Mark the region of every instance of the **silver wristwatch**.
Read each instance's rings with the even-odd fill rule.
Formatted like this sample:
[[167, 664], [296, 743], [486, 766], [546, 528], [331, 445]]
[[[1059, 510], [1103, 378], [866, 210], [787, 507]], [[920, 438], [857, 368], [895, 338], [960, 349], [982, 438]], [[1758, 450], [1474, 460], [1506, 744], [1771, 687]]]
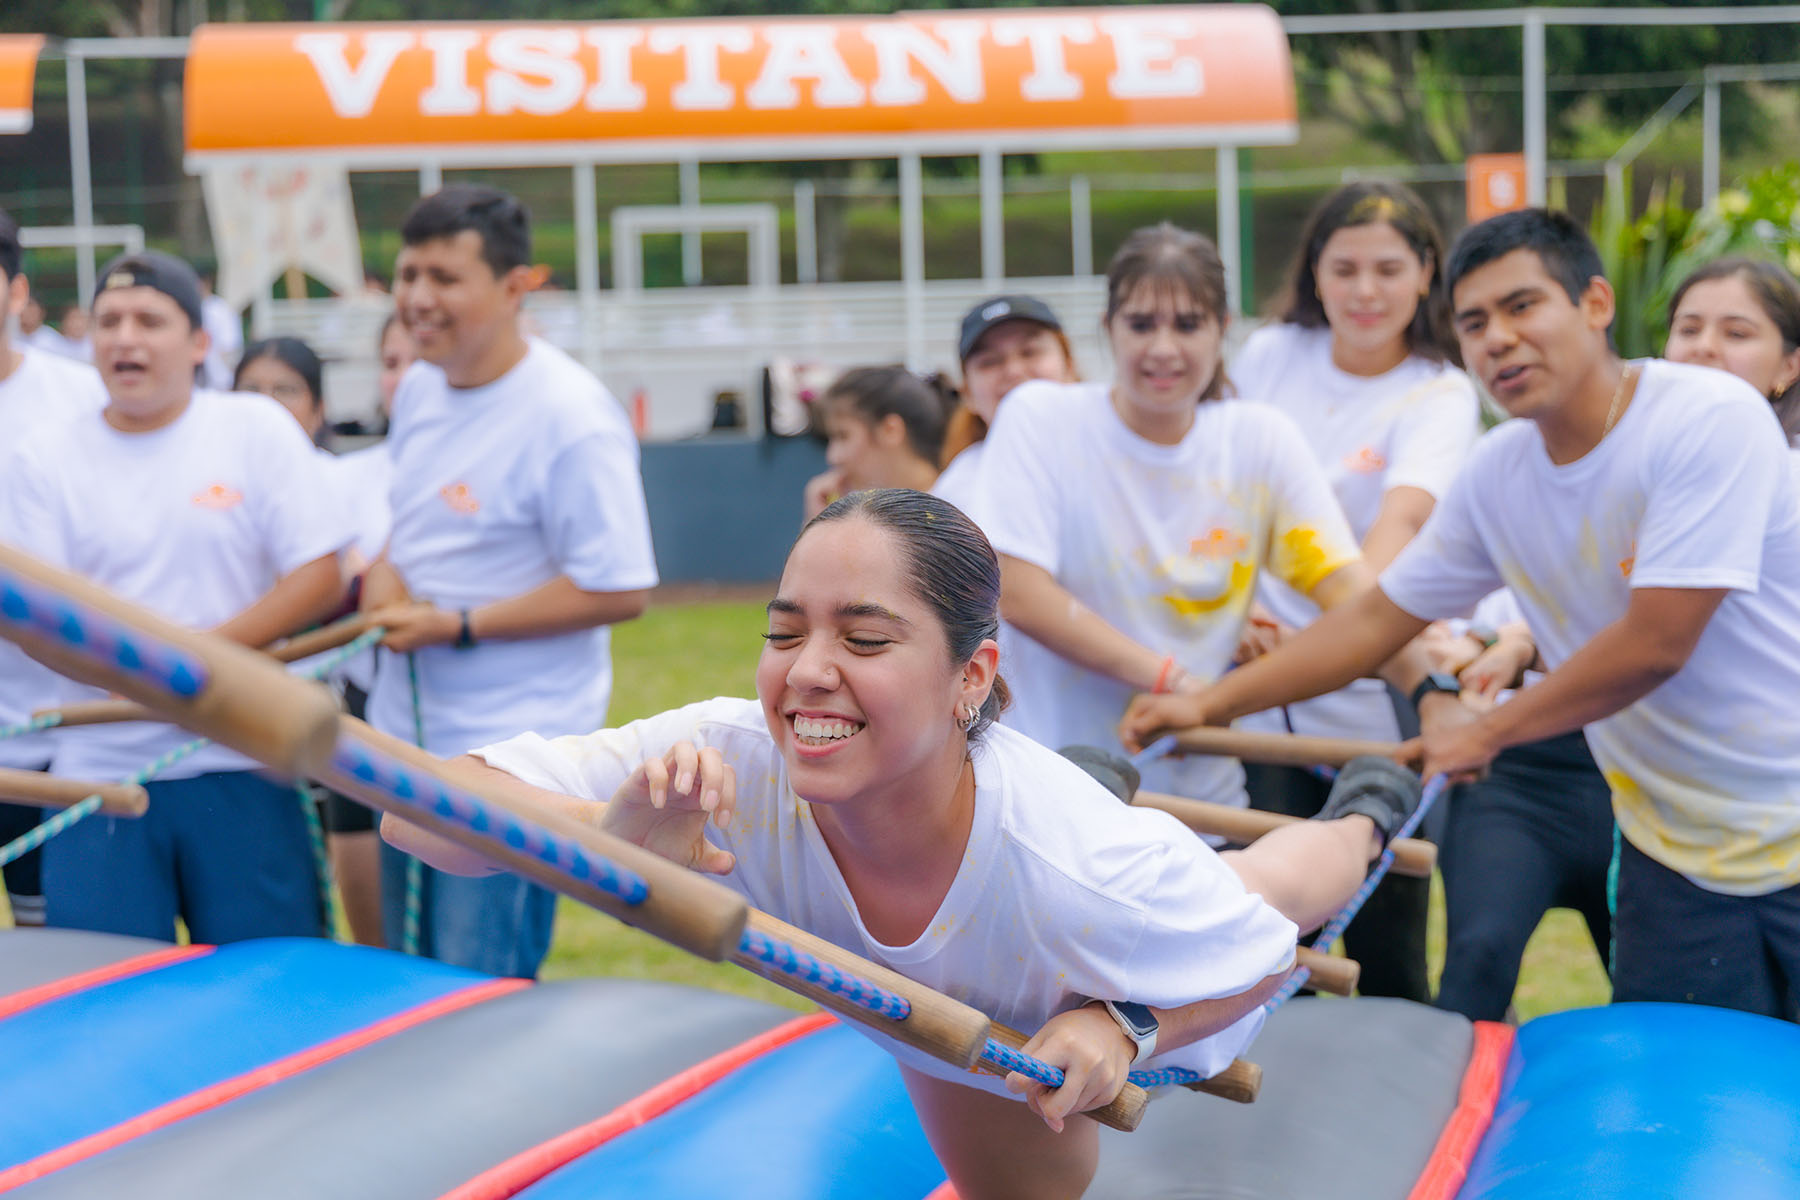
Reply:
[[1149, 1007], [1139, 1003], [1102, 1000], [1101, 1004], [1127, 1037], [1137, 1048], [1131, 1064], [1135, 1065], [1154, 1054], [1158, 1037], [1159, 1023]]

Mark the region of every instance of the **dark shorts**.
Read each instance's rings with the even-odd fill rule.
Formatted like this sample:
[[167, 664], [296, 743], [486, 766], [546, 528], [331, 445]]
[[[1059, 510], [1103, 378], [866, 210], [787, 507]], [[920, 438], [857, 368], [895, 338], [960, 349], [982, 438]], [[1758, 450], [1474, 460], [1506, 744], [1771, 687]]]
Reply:
[[217, 944], [255, 937], [320, 935], [323, 931], [322, 898], [302, 801], [291, 784], [277, 784], [252, 772], [225, 772], [149, 784], [150, 806], [143, 818], [90, 817], [67, 829], [44, 845], [43, 875], [48, 925], [174, 941], [176, 918], [184, 920], [194, 943]]
[[1620, 847], [1615, 936], [1614, 1000], [1619, 1001], [1655, 1001], [1704, 1004], [1792, 1020], [1800, 993], [1800, 885], [1759, 896], [1730, 896], [1708, 891], [1646, 855], [1624, 839]]
[[[325, 828], [333, 834], [348, 834], [374, 832], [377, 816], [374, 809], [334, 792], [321, 788], [319, 793], [323, 796]], [[366, 719], [367, 693], [347, 681], [344, 685], [344, 705], [350, 715], [359, 719]]]
[[[41, 850], [33, 850], [0, 868], [13, 912], [15, 926], [40, 925], [44, 922], [41, 877]], [[35, 806], [0, 804], [0, 847], [8, 844], [32, 830], [44, 820], [45, 810]], [[33, 769], [47, 770], [48, 763]]]

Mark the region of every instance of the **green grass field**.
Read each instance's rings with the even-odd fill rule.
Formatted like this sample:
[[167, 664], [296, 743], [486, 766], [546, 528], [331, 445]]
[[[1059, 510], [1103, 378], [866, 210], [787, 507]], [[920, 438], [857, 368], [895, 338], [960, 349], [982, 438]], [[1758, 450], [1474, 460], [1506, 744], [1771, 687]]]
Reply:
[[[685, 703], [720, 695], [750, 695], [763, 622], [761, 602], [712, 601], [655, 607], [644, 619], [619, 627], [614, 634], [614, 699], [610, 718], [617, 724]], [[736, 992], [800, 1009], [809, 1004], [735, 967], [704, 963], [572, 902], [562, 902], [555, 939], [544, 973], [546, 977], [619, 976], [654, 978]], [[1520, 1019], [1565, 1009], [1604, 1003], [1609, 995], [1604, 973], [1578, 916], [1558, 909], [1545, 920], [1528, 948], [1515, 1004]], [[1441, 889], [1434, 889], [1429, 946], [1434, 980], [1442, 961], [1443, 925]]]

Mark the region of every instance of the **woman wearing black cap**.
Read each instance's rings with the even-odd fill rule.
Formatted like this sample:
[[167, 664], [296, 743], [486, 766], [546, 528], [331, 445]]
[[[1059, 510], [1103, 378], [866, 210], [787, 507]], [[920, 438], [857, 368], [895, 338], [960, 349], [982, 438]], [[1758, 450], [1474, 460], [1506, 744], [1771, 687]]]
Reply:
[[932, 492], [968, 511], [985, 438], [1003, 398], [1021, 383], [1033, 380], [1067, 383], [1079, 381], [1071, 346], [1056, 314], [1042, 301], [1032, 296], [1004, 295], [981, 301], [964, 316], [959, 330], [958, 357], [963, 379], [961, 405], [951, 417], [945, 436], [941, 460], [943, 471]]

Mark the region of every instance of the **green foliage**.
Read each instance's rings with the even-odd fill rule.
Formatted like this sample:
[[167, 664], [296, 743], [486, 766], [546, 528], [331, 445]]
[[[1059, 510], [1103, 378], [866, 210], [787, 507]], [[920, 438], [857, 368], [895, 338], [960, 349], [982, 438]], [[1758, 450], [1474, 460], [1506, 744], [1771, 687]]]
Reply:
[[1617, 185], [1610, 185], [1592, 223], [1592, 232], [1619, 303], [1614, 335], [1620, 352], [1630, 358], [1659, 354], [1667, 334], [1668, 306], [1678, 284], [1699, 266], [1725, 256], [1750, 256], [1782, 262], [1790, 272], [1800, 273], [1800, 162], [1792, 162], [1753, 175], [1734, 188], [1723, 190], [1712, 204], [1696, 212], [1683, 206], [1680, 178], [1653, 186], [1644, 213], [1632, 220], [1625, 216], [1631, 186], [1628, 172]]
[[1655, 297], [1662, 293], [1672, 247], [1679, 245], [1692, 221], [1693, 213], [1681, 205], [1681, 179], [1653, 185], [1644, 213], [1634, 220], [1625, 216], [1631, 181], [1628, 171], [1618, 185], [1609, 185], [1602, 203], [1595, 210], [1591, 231], [1616, 298], [1617, 312], [1612, 332], [1619, 352], [1626, 357], [1644, 357], [1656, 353], [1666, 333], [1664, 316], [1655, 304]]

